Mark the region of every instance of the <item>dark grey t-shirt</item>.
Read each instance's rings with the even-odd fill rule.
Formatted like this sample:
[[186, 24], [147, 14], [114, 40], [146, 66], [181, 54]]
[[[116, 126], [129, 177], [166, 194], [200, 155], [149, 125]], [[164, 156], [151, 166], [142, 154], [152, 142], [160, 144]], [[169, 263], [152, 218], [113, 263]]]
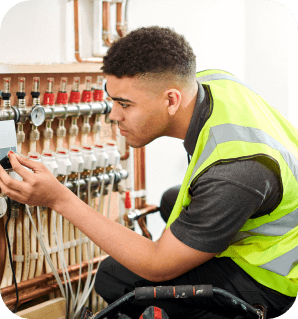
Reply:
[[[217, 253], [225, 250], [242, 227], [249, 218], [255, 218], [262, 215], [268, 214], [274, 210], [281, 200], [282, 190], [280, 180], [277, 174], [278, 166], [267, 158], [260, 157], [253, 160], [239, 160], [234, 162], [217, 165], [212, 167], [199, 178], [190, 190], [192, 196], [192, 200], [189, 206], [181, 212], [179, 216], [170, 227], [171, 231], [176, 238], [188, 246], [201, 251]], [[199, 87], [197, 101], [184, 143], [184, 146], [190, 156], [193, 154], [198, 136], [202, 128], [210, 115], [210, 102], [205, 85], [198, 84]]]

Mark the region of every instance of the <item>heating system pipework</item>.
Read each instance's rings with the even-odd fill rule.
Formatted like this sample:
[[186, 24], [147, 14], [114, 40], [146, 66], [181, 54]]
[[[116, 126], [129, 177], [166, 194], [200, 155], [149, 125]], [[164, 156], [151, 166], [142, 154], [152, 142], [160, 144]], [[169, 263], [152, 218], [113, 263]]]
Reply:
[[[68, 85], [68, 78], [63, 76], [59, 79], [58, 75], [37, 77], [33, 75], [24, 77], [4, 77], [1, 97], [0, 130], [8, 133], [7, 124], [14, 139], [10, 140], [4, 139], [0, 146], [3, 164], [8, 151], [12, 150], [30, 159], [44, 164], [56, 178], [89, 205], [100, 213], [132, 229], [135, 221], [139, 221], [144, 233], [148, 232], [144, 226], [145, 216], [149, 213], [156, 211], [157, 207], [147, 205], [140, 187], [144, 187], [144, 181], [137, 171], [142, 153], [131, 155], [125, 141], [119, 138], [116, 123], [111, 122], [107, 116], [112, 108], [112, 101], [105, 98], [103, 75], [85, 77], [85, 84], [81, 85], [79, 76], [72, 76], [72, 85]], [[62, 300], [65, 305], [66, 317], [77, 318], [83, 306], [90, 306], [95, 312], [105, 307], [105, 303], [95, 292], [93, 288], [96, 271], [100, 263], [107, 255], [67, 220], [49, 208], [24, 205], [11, 200], [1, 192], [0, 202], [1, 208], [0, 227], [6, 230], [0, 233], [1, 248], [0, 253], [1, 296], [9, 309], [20, 314], [35, 305], [52, 301], [58, 302]], [[21, 180], [20, 176], [11, 169], [8, 164], [7, 170], [13, 178]], [[28, 92], [28, 82], [32, 84], [32, 91]], [[136, 181], [130, 180], [130, 174], [136, 177]]]
[[[108, 118], [114, 104], [105, 91], [105, 75], [100, 70], [105, 53], [117, 39], [126, 35], [128, 27], [127, 22], [128, 0], [102, 1], [73, 0], [67, 9], [60, 7], [71, 27], [68, 31], [69, 37], [74, 40], [72, 58], [64, 63], [25, 63], [14, 61], [14, 65], [0, 65], [0, 158], [1, 164], [13, 178], [22, 181], [21, 177], [12, 170], [6, 155], [11, 150], [34, 161], [44, 164], [53, 175], [83, 201], [99, 213], [133, 230], [138, 224], [144, 237], [152, 238], [146, 227], [146, 215], [158, 211], [158, 207], [146, 204], [145, 175], [145, 148], [132, 150], [126, 142], [125, 138], [119, 134], [117, 124]], [[0, 189], [0, 281], [1, 297], [8, 309], [22, 318], [31, 318], [42, 315], [44, 319], [53, 318], [79, 318], [81, 310], [87, 306], [95, 313], [108, 306], [93, 288], [99, 263], [108, 256], [67, 220], [48, 207], [27, 205], [10, 200]], [[92, 56], [84, 57], [82, 44], [86, 42], [81, 35], [85, 33], [83, 17], [86, 7], [93, 14], [92, 43]]]

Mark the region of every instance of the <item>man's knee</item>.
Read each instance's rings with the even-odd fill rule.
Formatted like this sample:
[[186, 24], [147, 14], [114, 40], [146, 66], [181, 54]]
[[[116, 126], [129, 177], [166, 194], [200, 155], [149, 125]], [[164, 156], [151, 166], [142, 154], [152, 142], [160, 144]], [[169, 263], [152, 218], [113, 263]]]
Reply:
[[109, 303], [118, 299], [130, 291], [134, 290], [135, 286], [147, 281], [133, 273], [122, 265], [112, 258], [108, 257], [101, 263], [98, 270], [96, 275], [95, 286], [95, 290], [97, 294], [98, 294]]

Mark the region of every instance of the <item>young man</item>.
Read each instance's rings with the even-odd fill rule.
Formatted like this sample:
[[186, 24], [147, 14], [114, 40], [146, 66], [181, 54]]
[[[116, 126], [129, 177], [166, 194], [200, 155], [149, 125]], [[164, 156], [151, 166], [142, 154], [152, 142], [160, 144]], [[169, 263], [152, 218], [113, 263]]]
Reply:
[[[261, 304], [268, 309], [269, 317], [276, 317], [294, 300], [298, 290], [298, 228], [297, 224], [298, 192], [298, 131], [258, 95], [232, 75], [224, 71], [212, 70], [196, 73], [195, 55], [184, 37], [167, 28], [149, 27], [133, 31], [112, 46], [104, 59], [103, 71], [107, 76], [107, 92], [114, 102], [110, 118], [118, 123], [121, 133], [132, 147], [141, 147], [161, 136], [170, 136], [183, 139], [185, 148], [191, 160], [173, 210], [173, 194], [163, 196], [163, 217], [168, 220], [167, 228], [159, 240], [153, 242], [106, 218], [94, 211], [55, 179], [42, 165], [14, 155], [9, 155], [13, 169], [23, 177], [23, 182], [14, 181], [0, 168], [0, 188], [11, 198], [20, 202], [38, 206], [48, 206], [66, 218], [82, 231], [96, 244], [112, 257], [103, 262], [98, 272], [95, 286], [98, 293], [110, 303], [139, 286], [162, 285], [209, 284], [226, 290], [254, 305]], [[211, 299], [181, 299], [146, 302], [134, 302], [122, 310], [133, 318], [138, 318], [147, 305], [155, 305], [164, 309], [171, 318], [240, 318], [239, 311], [229, 307], [223, 298], [215, 296]], [[34, 173], [29, 172], [19, 164], [32, 168]]]

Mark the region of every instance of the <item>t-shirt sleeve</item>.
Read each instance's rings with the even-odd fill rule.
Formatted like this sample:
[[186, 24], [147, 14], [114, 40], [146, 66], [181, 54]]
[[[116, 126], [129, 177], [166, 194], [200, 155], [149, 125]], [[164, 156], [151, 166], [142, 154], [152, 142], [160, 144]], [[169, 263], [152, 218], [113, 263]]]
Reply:
[[260, 163], [250, 160], [214, 166], [201, 176], [191, 188], [192, 200], [189, 206], [183, 209], [179, 216], [170, 227], [171, 231], [176, 238], [191, 248], [205, 252], [219, 253], [225, 250], [248, 219], [269, 213], [279, 204], [281, 191], [278, 177], [270, 170]]

